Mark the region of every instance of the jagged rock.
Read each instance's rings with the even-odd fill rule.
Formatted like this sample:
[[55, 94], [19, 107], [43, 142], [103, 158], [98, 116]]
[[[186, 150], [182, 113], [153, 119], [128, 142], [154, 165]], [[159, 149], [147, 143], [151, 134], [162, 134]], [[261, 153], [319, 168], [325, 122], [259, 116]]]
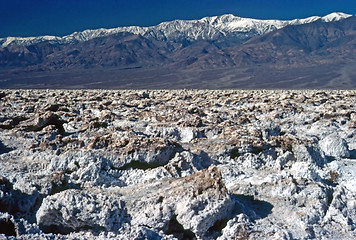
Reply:
[[83, 151], [69, 151], [62, 155], [53, 157], [48, 165], [48, 170], [51, 172], [59, 172], [67, 173], [71, 182], [80, 186], [120, 186], [124, 185], [121, 180], [118, 179], [113, 176], [116, 171], [110, 171], [113, 167], [112, 161], [118, 156], [114, 154], [113, 155], [99, 152], [94, 153]]
[[0, 212], [7, 212], [17, 217], [30, 217], [33, 212], [37, 202], [41, 199], [39, 193], [36, 191], [32, 191], [31, 194], [27, 194], [19, 190], [14, 188], [13, 184], [7, 179], [1, 176], [0, 177]]
[[[184, 196], [190, 195], [190, 198], [186, 199], [182, 198], [176, 206], [175, 212], [177, 215], [177, 221], [180, 222], [185, 229], [189, 229], [199, 237], [204, 237], [210, 227], [211, 227], [218, 221], [229, 217], [234, 209], [234, 203], [227, 193], [220, 174], [218, 170], [214, 165], [206, 171], [203, 170], [192, 175], [183, 180], [183, 188], [189, 191], [179, 190], [175, 193]], [[181, 184], [179, 181], [172, 184]]]
[[347, 142], [343, 139], [339, 137], [331, 135], [330, 135], [323, 139], [319, 142], [320, 148], [324, 151], [325, 155], [332, 157], [339, 158], [346, 158], [350, 157], [350, 153], [348, 147]]
[[188, 176], [197, 171], [207, 168], [211, 165], [215, 163], [212, 159], [208, 159], [198, 155], [192, 154], [193, 153], [186, 151], [184, 151], [180, 153], [176, 153], [175, 157], [170, 160], [169, 163], [164, 166], [164, 168], [168, 170], [172, 175], [174, 177], [183, 177]]
[[33, 236], [33, 239], [38, 238], [42, 232], [38, 227], [36, 224], [32, 224], [27, 221], [26, 220], [21, 218], [17, 219], [13, 216], [7, 213], [4, 213], [0, 212], [0, 237], [2, 240], [2, 234], [8, 237], [16, 237], [16, 239], [20, 239], [22, 235], [26, 235], [28, 237], [25, 239], [31, 239], [31, 236]]
[[197, 138], [202, 137], [202, 134], [196, 129], [189, 127], [178, 127], [180, 128], [172, 127], [153, 127], [152, 125], [148, 125], [145, 130], [146, 133], [150, 135], [164, 137], [162, 138], [168, 139], [172, 139], [178, 141], [182, 143], [188, 143], [194, 139]]
[[63, 123], [64, 123], [59, 117], [59, 116], [50, 112], [46, 112], [44, 115], [38, 116], [31, 122], [21, 124], [29, 131], [39, 131], [43, 129], [48, 126], [52, 125], [55, 126], [59, 133], [63, 134], [65, 132], [63, 127]]
[[121, 198], [126, 204], [128, 212], [132, 219], [130, 224], [140, 226], [149, 226], [150, 228], [162, 230], [166, 232], [170, 231], [170, 224], [176, 224], [181, 225], [182, 231], [188, 230], [194, 233], [198, 237], [203, 237], [207, 234], [207, 230], [214, 225], [215, 222], [230, 217], [234, 209], [234, 202], [227, 192], [225, 187], [222, 181], [221, 176], [216, 166], [210, 166], [208, 169], [202, 170], [184, 178], [164, 180], [147, 184], [142, 184], [122, 189], [116, 189], [122, 197]]
[[[37, 222], [43, 231], [48, 232], [52, 232], [67, 233], [84, 229], [91, 229], [94, 231], [105, 229], [108, 231], [117, 231], [122, 224], [130, 219], [131, 226], [148, 226], [154, 229], [160, 229], [169, 233], [169, 224], [173, 221], [177, 221], [185, 229], [191, 231], [199, 237], [204, 237], [209, 229], [215, 222], [230, 217], [234, 208], [234, 202], [228, 194], [222, 182], [221, 175], [215, 166], [212, 166], [207, 169], [197, 172], [188, 177], [177, 179], [164, 180], [150, 184], [140, 185], [125, 189], [109, 190], [109, 192], [96, 193], [94, 194], [79, 190], [67, 190], [49, 197], [45, 198], [41, 206], [36, 215]], [[129, 215], [126, 214], [126, 208]]]
[[356, 203], [356, 193], [355, 189], [349, 189], [348, 186], [338, 185], [333, 194], [330, 205], [327, 211], [323, 221], [325, 225], [329, 226], [328, 230], [331, 232], [339, 232], [346, 235], [350, 232], [354, 232], [356, 228], [356, 207], [355, 209]]
[[128, 220], [123, 202], [118, 199], [111, 198], [108, 196], [98, 193], [92, 193], [79, 190], [67, 190], [45, 198], [36, 214], [37, 223], [44, 232], [52, 232], [66, 234], [74, 231], [85, 230], [91, 230], [95, 232], [106, 230], [107, 231], [116, 231], [120, 228], [122, 224]]
[[318, 166], [322, 166], [327, 163], [327, 160], [324, 155], [320, 150], [320, 149], [315, 146], [301, 145], [295, 145], [297, 146], [293, 146], [293, 152], [296, 159], [296, 161], [303, 162], [311, 163], [316, 165]]
[[281, 170], [289, 166], [289, 167], [296, 161], [295, 157], [291, 152], [287, 151], [283, 154], [278, 156], [274, 163], [274, 167], [277, 169]]
[[231, 239], [235, 238], [256, 239], [355, 239], [355, 180], [356, 132], [354, 128], [356, 99], [354, 91], [227, 90], [223, 91], [184, 90], [120, 91], [90, 90], [2, 90], [3, 96], [0, 102], [0, 208], [15, 226], [18, 239], [193, 239]]
[[248, 238], [249, 235], [248, 231], [249, 229], [249, 225], [251, 225], [250, 220], [245, 214], [239, 214], [239, 215], [232, 219], [228, 221], [226, 226], [222, 231], [222, 236], [221, 236], [216, 239], [220, 240], [239, 239], [244, 239]]

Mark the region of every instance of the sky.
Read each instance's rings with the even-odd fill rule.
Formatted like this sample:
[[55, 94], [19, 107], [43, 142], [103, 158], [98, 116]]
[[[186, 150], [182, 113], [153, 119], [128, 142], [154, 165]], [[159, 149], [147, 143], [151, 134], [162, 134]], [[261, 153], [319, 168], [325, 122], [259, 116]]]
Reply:
[[160, 22], [178, 19], [199, 19], [206, 16], [215, 16], [230, 13], [236, 16], [263, 19], [289, 19], [302, 18], [312, 16], [323, 16], [329, 13], [338, 11], [356, 15], [356, 0], [240, 0], [182, 0], [178, 1], [174, 0], [60, 0], [0, 0], [0, 37], [17, 36], [32, 36], [51, 35], [62, 36], [87, 29], [106, 28], [111, 28], [123, 26], [151, 26], [159, 24]]

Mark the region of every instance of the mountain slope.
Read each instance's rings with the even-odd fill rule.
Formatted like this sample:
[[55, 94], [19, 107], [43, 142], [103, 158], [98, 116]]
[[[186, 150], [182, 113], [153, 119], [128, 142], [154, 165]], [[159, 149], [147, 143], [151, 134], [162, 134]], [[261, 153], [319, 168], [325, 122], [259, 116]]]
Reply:
[[326, 22], [337, 21], [350, 17], [351, 15], [343, 13], [332, 13], [322, 17], [315, 16], [303, 19], [287, 20], [262, 20], [238, 17], [230, 14], [212, 17], [206, 17], [199, 20], [179, 20], [164, 22], [156, 26], [148, 27], [140, 27], [136, 26], [128, 27], [121, 27], [110, 29], [106, 29], [86, 30], [82, 32], [76, 32], [67, 36], [62, 37], [52, 36], [26, 37], [14, 37], [0, 38], [0, 47], [6, 47], [12, 45], [21, 45], [26, 46], [36, 44], [43, 42], [48, 42], [52, 44], [71, 44], [86, 41], [93, 39], [112, 35], [123, 32], [127, 32], [143, 36], [150, 39], [175, 41], [184, 39], [189, 41], [204, 40], [215, 40], [220, 38], [231, 37], [237, 38], [242, 42], [254, 36], [264, 34], [271, 31], [282, 28], [288, 25], [298, 25], [313, 22], [319, 20]]
[[[229, 36], [205, 39], [196, 35], [189, 39], [189, 31], [185, 33], [187, 38], [176, 37], [185, 29], [179, 21], [169, 23], [170, 27], [166, 26], [166, 30], [160, 38], [155, 31], [148, 31], [141, 35], [128, 32], [121, 32], [84, 41], [75, 41], [69, 44], [58, 44], [48, 41], [30, 45], [21, 45], [11, 44], [0, 49], [0, 88], [17, 87], [106, 88], [258, 88], [356, 88], [356, 75], [353, 70], [356, 66], [356, 16], [344, 18], [343, 14], [331, 14], [322, 18], [309, 18], [308, 23], [303, 24], [289, 25], [261, 35], [255, 32], [256, 36], [247, 38], [243, 41], [241, 38]], [[232, 19], [237, 18], [230, 15], [206, 19], [210, 27], [214, 25], [227, 27], [228, 23], [236, 28], [240, 27]], [[176, 35], [168, 31], [175, 23]], [[200, 35], [213, 33], [207, 27]], [[173, 40], [166, 37], [175, 35]]]
[[100, 67], [120, 67], [124, 68], [137, 67], [144, 65], [148, 67], [154, 64], [161, 64], [165, 63], [167, 59], [166, 55], [168, 51], [167, 44], [150, 40], [139, 35], [135, 35], [130, 33], [119, 33], [107, 37], [97, 38], [84, 42], [79, 42], [75, 44], [56, 45], [45, 42], [28, 46], [22, 46], [14, 45], [1, 49], [0, 47], [0, 65], [4, 68], [20, 67], [25, 71], [34, 71], [38, 70], [45, 71], [51, 71], [59, 69], [65, 69], [69, 70], [75, 68], [83, 68], [81, 69]]
[[[194, 54], [186, 54], [186, 56], [194, 56], [195, 61], [187, 66], [188, 68], [203, 69], [214, 67], [247, 67], [259, 64], [270, 65], [274, 65], [279, 68], [290, 67], [306, 66], [330, 63], [338, 61], [355, 61], [356, 45], [356, 36], [355, 32], [356, 24], [356, 16], [355, 16], [336, 22], [326, 22], [319, 20], [308, 24], [289, 26], [283, 28], [263, 35], [257, 36], [241, 44], [226, 48], [219, 48], [218, 46], [214, 49], [210, 47], [208, 51], [203, 52], [206, 48], [201, 42], [194, 44], [183, 50], [186, 52], [190, 49], [194, 47]], [[214, 42], [211, 42], [210, 46], [215, 46]], [[198, 49], [202, 50], [199, 53]]]
[[[270, 63], [289, 64], [297, 64], [301, 65], [306, 64], [332, 63], [338, 60], [342, 61], [347, 59], [352, 60], [356, 60], [353, 53], [356, 53], [355, 42], [356, 44], [356, 15], [342, 21], [336, 22], [330, 22], [326, 23], [321, 21], [317, 21], [312, 23], [296, 26], [288, 26], [282, 29], [269, 33], [265, 35], [256, 37], [248, 41], [242, 46], [234, 49], [240, 52], [250, 53], [249, 56], [256, 56], [255, 61]], [[238, 57], [239, 53], [234, 55]]]

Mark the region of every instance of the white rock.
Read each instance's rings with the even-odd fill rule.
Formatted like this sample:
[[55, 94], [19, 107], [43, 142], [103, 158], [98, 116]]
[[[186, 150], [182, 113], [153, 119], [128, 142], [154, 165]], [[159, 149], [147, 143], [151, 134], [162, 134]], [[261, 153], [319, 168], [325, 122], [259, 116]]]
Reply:
[[209, 228], [217, 221], [231, 217], [235, 203], [227, 191], [222, 181], [221, 175], [216, 166], [210, 166], [209, 168], [196, 172], [190, 176], [176, 179], [168, 179], [140, 185], [132, 186], [128, 188], [119, 190], [122, 195], [122, 200], [126, 202], [126, 206], [131, 217], [131, 225], [142, 226], [147, 226], [156, 229], [166, 229], [172, 219], [176, 218], [176, 220], [184, 229], [192, 231], [198, 238], [204, 238]]
[[297, 162], [293, 164], [290, 170], [291, 174], [295, 177], [293, 178], [300, 178], [314, 180], [319, 180], [320, 178], [315, 168], [316, 167], [311, 164], [306, 162]]
[[300, 145], [296, 145], [294, 146], [293, 147], [293, 152], [296, 159], [296, 161], [305, 162], [311, 163], [318, 166], [322, 166], [326, 164], [327, 162], [327, 160], [324, 155], [320, 150], [319, 148], [315, 146]]
[[72, 231], [76, 231], [87, 228], [92, 229], [95, 231], [101, 231], [104, 229], [107, 231], [117, 231], [123, 223], [127, 221], [127, 218], [123, 203], [117, 199], [113, 199], [103, 194], [86, 192], [79, 190], [67, 190], [48, 197], [44, 199], [36, 215], [37, 223], [44, 231], [55, 228], [59, 233], [68, 233]]
[[181, 128], [180, 130], [179, 128], [180, 141], [183, 143], [188, 143], [195, 138], [195, 134], [196, 135], [194, 130], [190, 128]]
[[348, 147], [347, 142], [343, 139], [333, 135], [329, 135], [320, 141], [319, 144], [320, 148], [324, 151], [325, 155], [330, 156], [336, 158], [346, 158], [350, 157], [350, 153]]
[[323, 221], [325, 225], [326, 224], [331, 225], [335, 229], [344, 233], [350, 230], [356, 230], [356, 190], [352, 191], [341, 185], [339, 185], [335, 190], [333, 196], [332, 201], [330, 205]]
[[239, 214], [239, 215], [232, 219], [228, 221], [226, 226], [222, 231], [222, 236], [218, 237], [217, 240], [226, 240], [235, 239], [238, 237], [242, 238], [240, 239], [247, 238], [248, 236], [248, 226], [250, 222], [249, 218], [244, 214]]

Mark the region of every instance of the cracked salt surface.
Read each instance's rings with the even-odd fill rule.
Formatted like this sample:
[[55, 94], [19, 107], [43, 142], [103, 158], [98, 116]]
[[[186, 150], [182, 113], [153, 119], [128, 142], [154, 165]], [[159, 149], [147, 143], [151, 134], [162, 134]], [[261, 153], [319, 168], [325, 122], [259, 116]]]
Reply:
[[103, 239], [234, 239], [356, 239], [356, 91], [258, 91], [232, 90], [220, 91], [188, 90], [160, 91], [50, 90], [2, 90], [0, 102], [0, 237], [23, 239]]

